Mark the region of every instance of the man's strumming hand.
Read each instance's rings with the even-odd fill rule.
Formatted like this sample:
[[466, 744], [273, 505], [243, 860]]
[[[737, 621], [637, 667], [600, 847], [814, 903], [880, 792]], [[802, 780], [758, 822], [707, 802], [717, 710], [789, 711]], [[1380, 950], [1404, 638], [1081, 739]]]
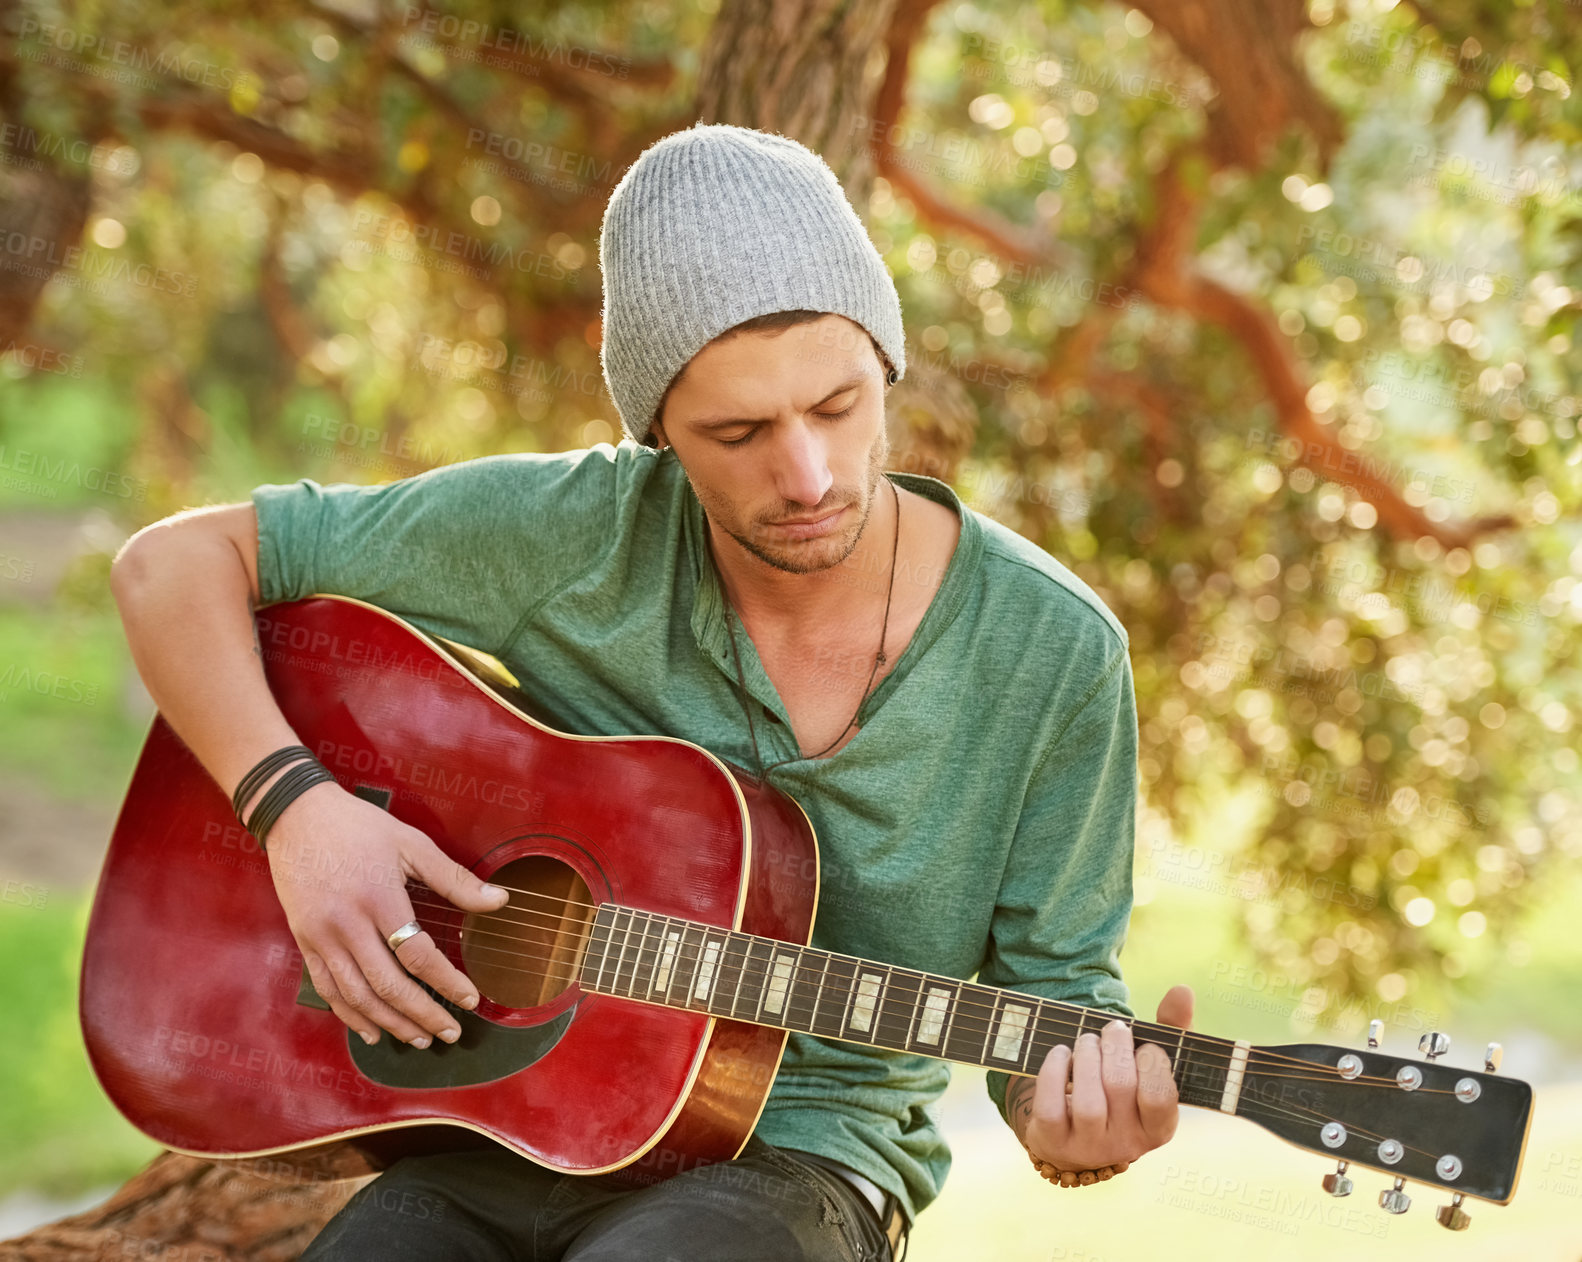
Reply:
[[[1135, 1159], [1170, 1140], [1178, 1122], [1178, 1095], [1168, 1054], [1156, 1044], [1146, 1043], [1135, 1049], [1130, 1025], [1118, 1019], [1108, 1022], [1099, 1034], [1083, 1033], [1074, 1050], [1058, 1044], [1047, 1055], [1036, 1077], [1014, 1077], [1006, 1093], [1006, 1113], [1016, 1135], [1035, 1156], [1065, 1170], [1084, 1170]], [[1189, 986], [1177, 984], [1168, 991], [1157, 1008], [1157, 1023], [1189, 1029], [1195, 999]], [[1069, 1097], [1066, 1090], [1068, 1078], [1073, 1084]]]
[[[478, 988], [448, 960], [426, 931], [407, 939], [392, 953], [385, 936], [415, 918], [408, 879], [422, 880], [439, 898], [472, 913], [499, 910], [509, 898], [508, 891], [489, 885], [449, 857], [426, 834], [336, 785], [315, 785], [293, 800], [269, 835], [267, 852], [276, 891], [315, 990], [341, 1020], [373, 1044], [384, 1030], [412, 1045], [427, 1047], [435, 1036], [452, 1042], [459, 1033], [459, 1023], [417, 983], [420, 979], [463, 1009], [476, 1007]], [[422, 911], [431, 918], [441, 906], [436, 898], [422, 895]]]

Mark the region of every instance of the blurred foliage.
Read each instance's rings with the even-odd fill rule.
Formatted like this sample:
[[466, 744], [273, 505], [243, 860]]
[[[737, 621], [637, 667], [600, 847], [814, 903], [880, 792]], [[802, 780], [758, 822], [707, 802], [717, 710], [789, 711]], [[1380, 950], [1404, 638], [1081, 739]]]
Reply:
[[[1420, 993], [1520, 958], [1514, 927], [1553, 864], [1582, 857], [1575, 663], [1582, 610], [1577, 361], [1582, 102], [1570, 82], [1582, 45], [1575, 4], [1309, 2], [1310, 26], [1289, 53], [1342, 124], [1333, 154], [1297, 126], [1252, 170], [1204, 159], [1218, 87], [1138, 9], [1046, 1], [937, 6], [911, 53], [899, 151], [910, 172], [959, 206], [1029, 228], [1059, 265], [1027, 268], [877, 178], [858, 200], [901, 290], [910, 366], [895, 402], [909, 416], [956, 399], [971, 419], [945, 463], [901, 432], [895, 466], [948, 475], [967, 499], [1043, 544], [1095, 587], [1131, 632], [1142, 737], [1141, 876], [1159, 876], [1177, 837], [1236, 838], [1234, 895], [1250, 943], [1310, 991], [1315, 1012]], [[0, 440], [62, 461], [92, 457], [127, 482], [98, 496], [134, 528], [192, 503], [239, 499], [256, 480], [384, 480], [457, 458], [611, 442], [620, 431], [599, 374], [597, 233], [608, 191], [648, 142], [684, 125], [715, 4], [237, 4], [0, 3], [0, 137], [13, 181], [29, 170], [91, 182], [91, 213], [79, 240], [49, 243], [58, 269], [0, 366]], [[1244, 331], [1150, 299], [1127, 278], [1187, 200], [1190, 267], [1274, 322], [1279, 346], [1259, 360]], [[18, 473], [12, 456], [0, 504], [35, 505], [73, 478]], [[1270, 381], [1290, 380], [1322, 443], [1285, 436]]]
[[0, 996], [28, 1037], [6, 1040], [0, 1048], [0, 1070], [9, 1089], [0, 1095], [0, 1130], [9, 1141], [0, 1152], [0, 1193], [22, 1186], [48, 1194], [73, 1195], [123, 1179], [157, 1152], [159, 1147], [136, 1131], [116, 1111], [99, 1088], [81, 1039], [76, 1002], [76, 981], [90, 900], [80, 895], [69, 900], [56, 891], [26, 884], [9, 899], [8, 915], [0, 917], [0, 945], [9, 960], [26, 959], [27, 967], [9, 969], [0, 985]]

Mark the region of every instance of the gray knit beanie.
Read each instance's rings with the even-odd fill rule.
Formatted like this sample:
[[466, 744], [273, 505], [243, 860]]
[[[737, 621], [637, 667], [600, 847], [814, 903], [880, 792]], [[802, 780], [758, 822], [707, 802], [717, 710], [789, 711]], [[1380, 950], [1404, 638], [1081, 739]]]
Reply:
[[844, 315], [868, 331], [890, 360], [896, 381], [906, 370], [901, 303], [890, 274], [830, 166], [806, 145], [782, 135], [726, 124], [697, 124], [657, 140], [640, 154], [613, 189], [604, 214], [599, 247], [603, 295], [601, 366], [625, 432], [640, 444], [648, 435], [661, 399], [674, 377], [713, 338], [742, 321], [773, 312], [803, 309]]

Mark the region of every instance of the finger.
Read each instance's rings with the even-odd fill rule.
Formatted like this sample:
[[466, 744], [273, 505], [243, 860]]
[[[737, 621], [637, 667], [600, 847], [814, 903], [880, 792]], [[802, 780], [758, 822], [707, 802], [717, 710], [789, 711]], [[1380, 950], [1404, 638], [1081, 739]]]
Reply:
[[388, 1030], [397, 1038], [414, 1046], [427, 1047], [431, 1041], [430, 1032], [387, 1002], [377, 986], [365, 974], [362, 964], [344, 949], [325, 952], [325, 960], [334, 982], [346, 1004], [367, 1019]]
[[1124, 1110], [1123, 1106], [1136, 1093], [1137, 1075], [1131, 1028], [1124, 1020], [1116, 1019], [1106, 1023], [1101, 1032], [1101, 1077], [1112, 1114]]
[[1067, 1107], [1067, 1085], [1070, 1073], [1071, 1049], [1062, 1044], [1056, 1044], [1045, 1057], [1037, 1076], [1033, 1100], [1033, 1118], [1047, 1134], [1057, 1140], [1065, 1135], [1069, 1122]]
[[323, 960], [317, 954], [304, 951], [303, 956], [310, 980], [316, 993], [330, 1006], [332, 1012], [371, 1046], [377, 1043], [380, 1032], [376, 1025], [347, 1005], [337, 989]]
[[358, 936], [349, 944], [368, 984], [376, 995], [393, 1009], [416, 1023], [425, 1035], [436, 1035], [447, 1042], [455, 1042], [461, 1033], [456, 1018], [421, 987], [401, 965], [382, 936], [373, 930], [367, 937]]
[[467, 868], [449, 857], [427, 836], [418, 832], [415, 839], [402, 847], [403, 858], [416, 876], [437, 893], [455, 905], [469, 911], [497, 910], [509, 900], [509, 892], [501, 887], [488, 884]]
[[462, 1008], [474, 1009], [479, 1001], [478, 988], [448, 960], [426, 930], [403, 941], [396, 950], [396, 957], [408, 974], [427, 983], [444, 996]]
[[1194, 1006], [1194, 994], [1189, 986], [1181, 984], [1172, 987], [1161, 1000], [1157, 1010], [1157, 1022], [1181, 1028], [1190, 1028]]
[[1178, 1093], [1171, 1070], [1169, 1055], [1159, 1045], [1148, 1043], [1137, 1049], [1136, 1058], [1138, 1073], [1137, 1111], [1144, 1134], [1152, 1147], [1157, 1147], [1168, 1141], [1176, 1131], [1179, 1116]]
[[1072, 1073], [1073, 1087], [1068, 1105], [1072, 1133], [1079, 1138], [1095, 1138], [1107, 1128], [1108, 1107], [1101, 1075], [1102, 1050], [1099, 1035], [1089, 1032], [1078, 1037], [1072, 1057]]

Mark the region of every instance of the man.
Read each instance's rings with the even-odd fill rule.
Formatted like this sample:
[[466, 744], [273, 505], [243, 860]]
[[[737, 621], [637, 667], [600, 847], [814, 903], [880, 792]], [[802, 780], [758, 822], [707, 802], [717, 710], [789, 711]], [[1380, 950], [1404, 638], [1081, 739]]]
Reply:
[[[655, 733], [684, 737], [769, 780], [804, 805], [820, 838], [823, 869], [814, 945], [1131, 1014], [1116, 958], [1130, 912], [1136, 723], [1125, 632], [1089, 588], [1039, 548], [965, 507], [941, 481], [886, 474], [885, 392], [906, 367], [899, 296], [828, 165], [794, 140], [748, 129], [700, 124], [651, 145], [613, 190], [601, 234], [604, 373], [630, 441], [567, 454], [490, 456], [381, 486], [259, 486], [250, 503], [182, 514], [138, 533], [111, 575], [137, 665], [162, 712], [227, 792], [268, 752], [296, 742], [253, 659], [251, 604], [329, 592], [358, 597], [501, 658], [555, 727], [590, 734]], [[402, 1160], [357, 1195], [311, 1246], [306, 1258], [881, 1259], [942, 1184], [951, 1158], [930, 1108], [949, 1078], [943, 1061], [793, 1033], [755, 1135], [739, 1158], [634, 1191], [543, 1169], [502, 1148]], [[469, 1008], [478, 993], [422, 932], [390, 948], [385, 937], [413, 917], [404, 891], [373, 886], [351, 898], [288, 878], [296, 848], [328, 844], [372, 872], [394, 862], [465, 909], [492, 910], [504, 895], [446, 861], [428, 838], [330, 783], [292, 799], [268, 838], [277, 891], [316, 988], [340, 1018], [371, 1042], [386, 1032], [421, 1048], [455, 1033], [454, 1021], [412, 979]], [[1035, 1080], [990, 1073], [989, 1094], [1034, 1157], [1068, 1172], [1123, 1165], [1170, 1138], [1177, 1118], [1168, 1058], [1117, 1021], [1048, 1056]], [[1192, 993], [1177, 986], [1160, 1006], [1159, 1020], [1187, 1025]]]

